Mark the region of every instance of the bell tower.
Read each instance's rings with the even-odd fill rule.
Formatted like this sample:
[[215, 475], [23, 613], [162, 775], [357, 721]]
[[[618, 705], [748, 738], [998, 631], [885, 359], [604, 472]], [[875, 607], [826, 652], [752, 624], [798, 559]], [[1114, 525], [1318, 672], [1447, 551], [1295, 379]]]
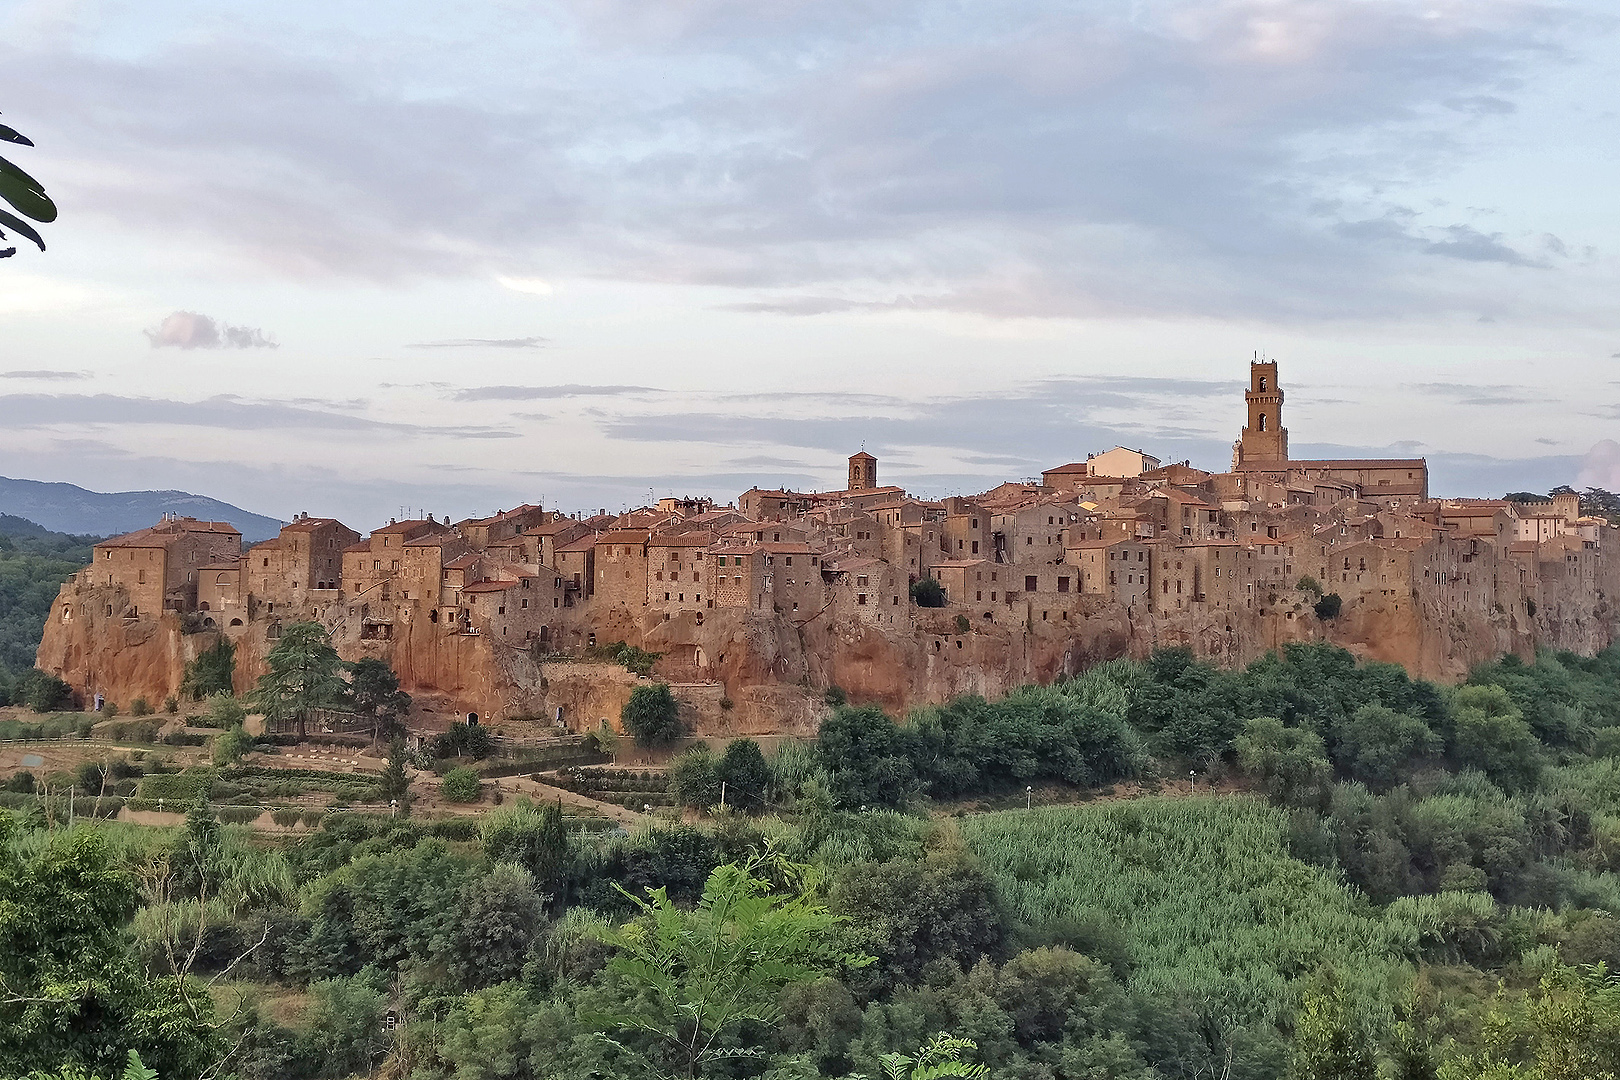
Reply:
[[1278, 384], [1276, 361], [1256, 361], [1251, 363], [1249, 388], [1245, 394], [1247, 409], [1247, 424], [1234, 448], [1234, 469], [1286, 464], [1288, 457], [1287, 429], [1282, 424], [1283, 391]]
[[877, 459], [862, 450], [849, 458], [848, 483], [847, 491], [872, 490], [877, 487]]

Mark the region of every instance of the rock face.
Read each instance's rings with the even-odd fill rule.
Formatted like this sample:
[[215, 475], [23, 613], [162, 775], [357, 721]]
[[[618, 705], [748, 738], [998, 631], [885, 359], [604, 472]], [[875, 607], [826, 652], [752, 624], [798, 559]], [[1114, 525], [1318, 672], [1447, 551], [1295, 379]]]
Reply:
[[[662, 655], [656, 675], [671, 682], [700, 734], [812, 733], [824, 712], [823, 691], [836, 685], [857, 703], [875, 703], [895, 712], [959, 694], [1002, 695], [1022, 684], [1051, 682], [1115, 657], [1144, 657], [1161, 646], [1186, 646], [1199, 658], [1228, 666], [1245, 664], [1288, 642], [1328, 640], [1364, 657], [1398, 663], [1418, 677], [1457, 682], [1475, 665], [1511, 651], [1529, 657], [1538, 646], [1594, 654], [1617, 639], [1617, 610], [1607, 599], [1609, 582], [1542, 581], [1535, 613], [1452, 609], [1430, 595], [1368, 594], [1354, 598], [1332, 622], [1317, 619], [1307, 593], [1288, 593], [1259, 610], [1135, 614], [1101, 598], [1064, 620], [1001, 626], [949, 610], [913, 609], [890, 624], [833, 614], [798, 625], [781, 616], [734, 609], [672, 615], [619, 607], [594, 608], [575, 617], [600, 642], [622, 640]], [[367, 637], [341, 601], [220, 627], [173, 613], [124, 620], [107, 613], [126, 609], [116, 587], [89, 583], [83, 573], [63, 586], [46, 626], [38, 657], [39, 667], [64, 677], [86, 701], [98, 691], [122, 707], [140, 696], [155, 704], [178, 691], [188, 662], [224, 635], [237, 645], [236, 690], [243, 694], [255, 684], [281, 625], [304, 618], [323, 622], [345, 660], [374, 656], [391, 664], [422, 711], [444, 718], [474, 713], [493, 722], [561, 720], [575, 731], [613, 722], [639, 679], [616, 664], [535, 656], [526, 648], [429, 618], [426, 610], [405, 605], [385, 638]]]

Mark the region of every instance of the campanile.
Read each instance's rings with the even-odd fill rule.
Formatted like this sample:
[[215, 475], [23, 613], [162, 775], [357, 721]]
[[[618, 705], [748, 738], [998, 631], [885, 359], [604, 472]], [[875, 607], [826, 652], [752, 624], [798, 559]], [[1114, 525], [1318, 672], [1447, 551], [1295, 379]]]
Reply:
[[1246, 392], [1247, 422], [1234, 449], [1234, 467], [1287, 463], [1288, 458], [1288, 433], [1282, 422], [1284, 395], [1278, 383], [1278, 364], [1274, 361], [1258, 361], [1251, 363], [1249, 388]]

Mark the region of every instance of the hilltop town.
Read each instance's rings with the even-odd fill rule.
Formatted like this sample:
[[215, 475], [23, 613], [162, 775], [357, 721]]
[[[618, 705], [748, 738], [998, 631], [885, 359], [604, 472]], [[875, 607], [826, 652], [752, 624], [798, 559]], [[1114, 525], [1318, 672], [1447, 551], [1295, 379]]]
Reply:
[[864, 451], [851, 457], [845, 490], [813, 493], [752, 488], [724, 507], [707, 498], [668, 499], [618, 515], [566, 516], [529, 504], [477, 520], [395, 519], [364, 537], [341, 520], [300, 514], [278, 537], [243, 551], [239, 532], [225, 524], [176, 517], [96, 545], [93, 564], [63, 586], [46, 625], [37, 665], [66, 679], [83, 698], [158, 700], [177, 691], [186, 662], [222, 636], [237, 644], [239, 690], [249, 689], [282, 625], [311, 618], [326, 625], [344, 658], [383, 657], [427, 712], [554, 720], [579, 728], [614, 715], [636, 676], [590, 660], [616, 641], [660, 654], [656, 673], [672, 682], [703, 728], [734, 733], [803, 729], [813, 724], [827, 687], [893, 708], [970, 691], [990, 695], [1075, 673], [1099, 661], [1177, 644], [1219, 664], [1242, 664], [1285, 642], [1327, 639], [1430, 678], [1460, 679], [1475, 662], [1547, 646], [1591, 654], [1615, 640], [1620, 573], [1616, 526], [1583, 513], [1574, 493], [1535, 502], [1431, 498], [1425, 459], [1293, 460], [1276, 362], [1251, 364], [1245, 419], [1228, 472], [1213, 473], [1121, 446], [1045, 470], [1039, 482], [1007, 482], [977, 495], [928, 501], [879, 482], [879, 460]]

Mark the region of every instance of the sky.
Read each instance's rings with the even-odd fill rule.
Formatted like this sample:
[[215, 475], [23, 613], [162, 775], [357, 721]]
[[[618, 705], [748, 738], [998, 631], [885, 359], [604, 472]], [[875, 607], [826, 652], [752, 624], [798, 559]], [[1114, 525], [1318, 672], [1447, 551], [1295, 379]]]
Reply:
[[1608, 3], [1495, 0], [978, 0], [472, 0], [224, 5], [183, 0], [0, 0], [0, 119], [36, 142], [4, 153], [46, 185], [61, 216], [0, 266], [0, 473], [107, 490], [184, 488], [279, 517], [332, 514], [363, 530], [406, 512], [477, 516], [527, 500], [566, 511], [627, 508], [673, 493], [731, 498], [752, 485], [841, 489], [848, 454], [874, 452], [882, 480], [930, 497], [979, 491], [1122, 443], [1213, 470], [1228, 467], [1252, 356], [1278, 360], [1294, 456], [1427, 456], [1436, 494], [1483, 496], [1566, 483], [1620, 489], [1620, 15]]

